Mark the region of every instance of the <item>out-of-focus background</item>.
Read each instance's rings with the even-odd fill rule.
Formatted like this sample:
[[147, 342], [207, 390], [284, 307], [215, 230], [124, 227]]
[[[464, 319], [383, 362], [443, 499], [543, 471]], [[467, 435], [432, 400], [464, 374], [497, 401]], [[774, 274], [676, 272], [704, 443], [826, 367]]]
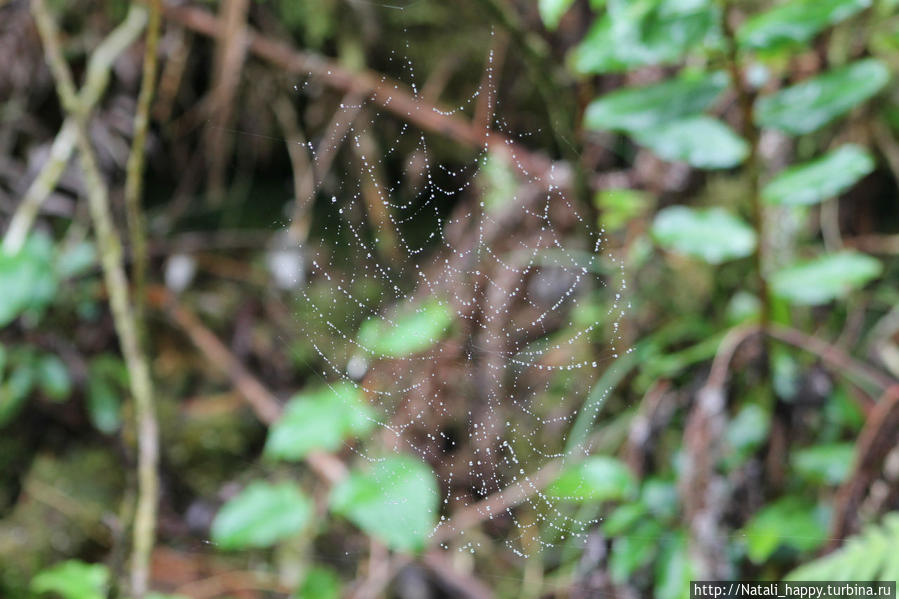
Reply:
[[147, 0], [0, 0], [0, 597], [188, 598], [688, 597], [690, 580], [898, 580], [899, 576], [899, 109], [899, 4], [894, 0]]

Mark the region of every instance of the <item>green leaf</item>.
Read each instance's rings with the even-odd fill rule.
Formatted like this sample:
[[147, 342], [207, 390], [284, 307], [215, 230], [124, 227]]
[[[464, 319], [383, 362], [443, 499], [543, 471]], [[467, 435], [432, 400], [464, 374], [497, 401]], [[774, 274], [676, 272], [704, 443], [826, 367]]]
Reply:
[[638, 143], [648, 147], [663, 160], [685, 162], [697, 168], [714, 169], [731, 168], [740, 164], [749, 154], [749, 144], [725, 124], [711, 117], [700, 115], [636, 132], [635, 137]]
[[637, 489], [636, 481], [627, 466], [615, 458], [604, 456], [593, 456], [564, 470], [560, 475], [547, 489], [547, 495], [571, 501], [600, 501], [625, 499], [634, 495]]
[[585, 74], [626, 71], [636, 66], [677, 62], [689, 50], [702, 46], [711, 47], [720, 41], [718, 10], [714, 3], [706, 0], [609, 0], [606, 13], [597, 19], [571, 57], [572, 66], [575, 71]]
[[426, 464], [407, 456], [398, 455], [387, 458], [375, 464], [369, 472], [354, 471], [333, 489], [330, 500], [331, 510], [346, 518], [368, 534], [378, 539], [394, 550], [409, 553], [422, 550], [436, 523], [439, 498], [436, 477]]
[[57, 282], [52, 265], [53, 249], [51, 240], [44, 235], [36, 234], [28, 238], [20, 251], [12, 255], [0, 251], [0, 289], [4, 290], [0, 298], [0, 326], [4, 326], [29, 309], [41, 310], [53, 299], [56, 292]]
[[280, 540], [298, 533], [307, 527], [312, 515], [312, 503], [293, 482], [271, 483], [255, 480], [243, 491], [225, 504], [214, 519], [211, 530], [212, 540], [226, 550], [243, 549], [254, 547], [270, 547]]
[[631, 502], [620, 505], [616, 508], [609, 517], [604, 520], [601, 526], [602, 531], [607, 535], [612, 536], [618, 536], [623, 534], [647, 516], [647, 509], [641, 502]]
[[658, 211], [652, 226], [652, 235], [658, 244], [667, 249], [683, 254], [699, 258], [713, 264], [717, 264], [732, 259], [748, 256], [754, 251], [756, 244], [755, 231], [741, 220], [720, 208], [695, 209], [684, 206], [672, 206]]
[[556, 29], [561, 19], [571, 6], [575, 0], [538, 0], [538, 7], [540, 15], [547, 29], [552, 30]]
[[793, 570], [784, 579], [791, 581], [816, 580], [850, 581], [855, 580], [871, 580], [893, 582], [899, 580], [899, 557], [895, 549], [899, 546], [899, 512], [892, 512], [885, 515], [880, 524], [867, 526], [861, 534], [851, 537], [840, 549]]
[[650, 204], [650, 198], [645, 192], [629, 189], [605, 189], [598, 192], [594, 198], [594, 203], [600, 211], [600, 221], [603, 228], [610, 231], [615, 231], [621, 229], [634, 219], [645, 213]]
[[839, 485], [846, 480], [852, 467], [855, 454], [855, 445], [851, 443], [818, 444], [802, 450], [795, 451], [791, 457], [792, 466], [803, 478], [814, 483], [833, 485]]
[[762, 127], [777, 129], [795, 135], [809, 133], [822, 127], [878, 93], [888, 82], [890, 74], [885, 64], [877, 59], [864, 59], [817, 76], [758, 100], [755, 107], [755, 120]]
[[872, 157], [865, 149], [849, 143], [813, 161], [785, 169], [771, 180], [763, 189], [762, 196], [769, 205], [811, 205], [839, 195], [848, 189], [860, 179], [873, 171], [875, 165]]
[[9, 377], [0, 386], [0, 427], [7, 424], [15, 418], [23, 407], [35, 382], [35, 372], [31, 361], [24, 361], [16, 364]]
[[660, 554], [656, 564], [654, 594], [654, 599], [690, 599], [690, 581], [695, 579], [697, 571], [689, 557], [689, 551], [687, 538], [685, 534], [679, 531], [664, 539], [662, 544]]
[[728, 425], [725, 437], [726, 443], [733, 451], [728, 457], [729, 466], [733, 468], [741, 463], [760, 447], [768, 437], [770, 426], [770, 414], [756, 403], [748, 403], [738, 412]]
[[662, 529], [654, 520], [645, 520], [635, 530], [624, 536], [616, 538], [613, 543], [609, 563], [609, 573], [612, 581], [618, 584], [622, 584], [632, 577], [635, 571], [649, 563], [657, 551]]
[[319, 566], [315, 566], [307, 573], [302, 584], [293, 595], [293, 599], [340, 599], [340, 582], [336, 573], [329, 568]]
[[819, 547], [827, 538], [826, 522], [823, 522], [814, 505], [807, 504], [795, 497], [786, 497], [766, 506], [751, 518], [743, 530], [747, 546], [747, 555], [751, 561], [758, 564], [763, 563], [781, 546], [789, 547], [799, 551], [808, 551]]
[[282, 416], [270, 429], [264, 450], [265, 456], [287, 460], [300, 460], [314, 450], [333, 451], [338, 450], [347, 438], [363, 436], [374, 426], [374, 413], [367, 404], [360, 389], [348, 381], [328, 387], [299, 394], [288, 403]]
[[741, 26], [737, 33], [738, 42], [747, 48], [759, 50], [772, 50], [803, 45], [825, 28], [848, 18], [871, 5], [870, 0], [794, 0], [777, 5], [773, 8], [750, 18]]
[[73, 247], [60, 251], [57, 257], [56, 264], [56, 271], [59, 278], [64, 279], [71, 278], [82, 274], [97, 264], [97, 255], [96, 250], [93, 244], [86, 241], [82, 241]]
[[612, 92], [592, 101], [585, 110], [584, 125], [587, 129], [600, 130], [616, 130], [634, 132], [662, 125], [671, 121], [701, 114], [714, 102], [729, 85], [729, 77], [723, 72], [697, 74], [693, 73], [659, 83], [637, 88], [627, 88]]
[[445, 336], [453, 322], [453, 314], [446, 305], [432, 298], [417, 307], [404, 306], [398, 315], [391, 320], [384, 318], [372, 318], [364, 322], [359, 330], [357, 342], [363, 347], [376, 354], [391, 358], [406, 357], [423, 351], [433, 346]]
[[45, 354], [37, 360], [35, 367], [36, 371], [37, 383], [42, 392], [52, 399], [58, 401], [64, 400], [70, 395], [72, 387], [72, 382], [68, 370], [65, 365], [59, 357], [51, 354]]
[[128, 392], [128, 374], [124, 363], [116, 356], [105, 354], [91, 360], [88, 370], [86, 397], [87, 411], [92, 424], [100, 431], [106, 434], [111, 434], [120, 429], [122, 420], [121, 413], [122, 399]]
[[846, 251], [823, 256], [809, 261], [796, 264], [775, 272], [771, 278], [772, 292], [778, 296], [794, 304], [805, 305], [819, 305], [845, 296], [853, 290], [860, 288], [880, 275], [882, 268], [881, 263], [873, 257], [853, 251]]
[[54, 593], [65, 599], [105, 599], [110, 575], [107, 567], [101, 564], [89, 564], [76, 560], [68, 560], [41, 571], [31, 581], [30, 588], [35, 594]]

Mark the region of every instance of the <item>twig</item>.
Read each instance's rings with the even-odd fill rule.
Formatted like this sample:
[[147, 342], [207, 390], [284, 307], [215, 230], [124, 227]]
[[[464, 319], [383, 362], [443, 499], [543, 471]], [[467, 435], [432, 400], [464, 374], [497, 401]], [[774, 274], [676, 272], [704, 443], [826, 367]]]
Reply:
[[[89, 206], [100, 251], [101, 261], [114, 323], [128, 369], [130, 386], [135, 402], [138, 442], [138, 499], [134, 529], [131, 580], [131, 592], [138, 599], [142, 599], [147, 590], [149, 574], [149, 562], [154, 542], [157, 502], [158, 425], [155, 418], [152, 383], [148, 364], [139, 343], [137, 322], [131, 305], [128, 284], [123, 265], [121, 242], [111, 220], [108, 191], [100, 173], [87, 132], [91, 104], [81, 103], [88, 93], [104, 86], [108, 73], [89, 69], [85, 86], [93, 86], [84, 90], [81, 97], [76, 94], [72, 76], [61, 50], [56, 25], [43, 0], [33, 0], [31, 6], [46, 52], [46, 58], [56, 82], [57, 91], [63, 108], [76, 122], [78, 148], [85, 179]], [[108, 39], [123, 43], [136, 37], [146, 24], [146, 10], [133, 4], [125, 21]]]
[[823, 361], [829, 364], [839, 372], [845, 373], [874, 386], [880, 390], [884, 390], [897, 383], [893, 378], [865, 364], [854, 359], [839, 348], [820, 339], [791, 328], [774, 325], [769, 329], [768, 333], [771, 337], [819, 356]]
[[[552, 163], [548, 158], [530, 151], [508, 138], [493, 131], [488, 137], [474, 124], [461, 117], [441, 111], [406, 90], [405, 86], [370, 71], [352, 71], [336, 62], [319, 55], [298, 50], [285, 43], [266, 38], [247, 27], [245, 41], [250, 52], [290, 73], [316, 76], [330, 87], [370, 99], [386, 110], [424, 130], [441, 134], [472, 147], [483, 148], [485, 143], [494, 151], [503, 155], [514, 154], [517, 164], [531, 173], [547, 173]], [[205, 10], [188, 6], [166, 4], [164, 10], [165, 16], [187, 28], [211, 37], [222, 37], [217, 18]], [[558, 186], [563, 182], [557, 177], [552, 185]]]
[[15, 212], [3, 241], [3, 251], [8, 254], [15, 254], [21, 249], [45, 199], [49, 196], [65, 170], [76, 142], [76, 127], [73, 119], [67, 118], [52, 144], [47, 161], [42, 167], [39, 173], [29, 187]]
[[[15, 253], [21, 248], [39, 212], [41, 205], [54, 189], [66, 166], [77, 141], [77, 128], [74, 118], [70, 116], [65, 121], [54, 141], [47, 161], [26, 192], [15, 213], [3, 242], [3, 250], [9, 253]], [[105, 38], [96, 48], [89, 59], [86, 78], [77, 98], [83, 112], [88, 112], [95, 106], [106, 89], [112, 64], [139, 35], [143, 25], [136, 20], [143, 17], [136, 16], [125, 21]]]
[[145, 43], [141, 88], [135, 114], [132, 145], [127, 164], [124, 198], [127, 214], [132, 262], [132, 276], [135, 289], [135, 312], [138, 322], [143, 322], [144, 302], [144, 291], [147, 267], [147, 244], [144, 228], [141, 200], [145, 158], [145, 149], [149, 118], [149, 113], [154, 93], [157, 68], [157, 52], [161, 15], [161, 0], [149, 0], [149, 18]]

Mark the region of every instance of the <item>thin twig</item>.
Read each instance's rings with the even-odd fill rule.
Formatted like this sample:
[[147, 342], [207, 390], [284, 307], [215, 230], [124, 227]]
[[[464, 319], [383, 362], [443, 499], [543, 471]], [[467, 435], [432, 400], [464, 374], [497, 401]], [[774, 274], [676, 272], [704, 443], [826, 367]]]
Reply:
[[138, 322], [143, 322], [144, 300], [144, 291], [147, 267], [147, 243], [145, 235], [141, 201], [145, 159], [145, 149], [149, 120], [149, 113], [154, 93], [158, 60], [157, 53], [161, 16], [161, 0], [149, 0], [149, 18], [145, 43], [141, 88], [135, 113], [132, 144], [128, 160], [124, 196], [128, 223], [132, 262], [132, 276], [135, 289], [135, 312]]
[[[158, 427], [155, 416], [152, 382], [149, 367], [138, 340], [138, 325], [132, 307], [128, 284], [123, 265], [121, 242], [112, 222], [107, 188], [99, 170], [87, 130], [91, 104], [81, 103], [86, 93], [104, 86], [108, 73], [89, 70], [85, 86], [94, 85], [78, 97], [70, 71], [63, 56], [55, 23], [43, 0], [32, 0], [31, 7], [45, 49], [46, 58], [56, 82], [57, 91], [63, 108], [76, 122], [78, 147], [87, 190], [88, 202], [95, 230], [114, 323], [129, 373], [129, 381], [135, 403], [138, 443], [138, 498], [134, 529], [131, 577], [131, 592], [136, 599], [142, 599], [148, 588], [149, 564], [154, 542], [158, 491], [157, 465], [158, 459]], [[146, 10], [133, 4], [125, 21], [110, 37], [122, 43], [137, 36], [146, 23]]]

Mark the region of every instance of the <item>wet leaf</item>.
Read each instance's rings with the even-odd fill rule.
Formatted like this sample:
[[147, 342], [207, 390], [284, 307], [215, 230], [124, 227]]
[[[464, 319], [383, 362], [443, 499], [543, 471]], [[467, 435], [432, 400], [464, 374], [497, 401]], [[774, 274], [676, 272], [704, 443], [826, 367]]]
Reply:
[[329, 387], [299, 394], [288, 403], [282, 416], [270, 429], [264, 452], [267, 457], [288, 460], [300, 460], [314, 450], [334, 451], [340, 448], [346, 439], [363, 435], [374, 426], [372, 409], [366, 404], [361, 390], [350, 382], [342, 382]]
[[787, 168], [771, 180], [764, 188], [762, 194], [765, 201], [773, 205], [805, 205], [814, 204], [839, 195], [875, 169], [874, 161], [869, 152], [856, 145], [849, 144], [841, 147], [813, 161]]
[[737, 33], [739, 43], [747, 48], [771, 50], [802, 45], [809, 41], [818, 33], [827, 27], [846, 19], [871, 5], [870, 0], [793, 0], [775, 6], [767, 11], [751, 17], [742, 25]]
[[447, 306], [435, 299], [430, 299], [417, 306], [404, 306], [395, 317], [389, 320], [385, 318], [372, 318], [364, 322], [359, 330], [357, 342], [363, 347], [377, 355], [392, 358], [406, 357], [423, 351], [433, 346], [445, 336], [453, 321], [453, 315]]
[[223, 549], [230, 550], [272, 546], [278, 541], [298, 533], [308, 526], [312, 513], [312, 503], [302, 492], [298, 486], [291, 482], [273, 483], [255, 481], [240, 493], [225, 504], [215, 517], [211, 530], [212, 540]]
[[547, 489], [547, 495], [571, 501], [600, 501], [626, 499], [636, 493], [637, 487], [635, 479], [627, 466], [618, 460], [607, 456], [593, 456], [566, 469]]
[[35, 594], [53, 593], [64, 599], [105, 599], [110, 576], [107, 566], [100, 564], [89, 564], [76, 560], [68, 560], [41, 571], [31, 580], [31, 589]]
[[879, 92], [890, 78], [889, 69], [878, 59], [865, 59], [831, 71], [802, 82], [771, 95], [760, 98], [756, 103], [755, 120], [762, 127], [778, 129], [790, 134], [798, 135], [812, 132], [841, 116]]
[[333, 489], [330, 500], [330, 507], [336, 513], [348, 519], [365, 532], [381, 541], [394, 550], [408, 553], [421, 551], [436, 523], [439, 498], [436, 477], [426, 464], [407, 456], [398, 455], [387, 458], [377, 463], [367, 472], [354, 471]]
[[606, 13], [595, 21], [585, 37], [571, 55], [572, 66], [575, 71], [585, 74], [625, 71], [635, 66], [672, 63], [680, 60], [687, 51], [700, 46], [711, 46], [719, 42], [718, 21], [718, 10], [714, 3], [707, 0], [609, 0]]
[[728, 86], [729, 78], [723, 71], [714, 73], [690, 74], [656, 84], [635, 88], [627, 88], [612, 92], [595, 100], [587, 107], [584, 118], [585, 128], [597, 130], [618, 130], [632, 132], [648, 129], [682, 118], [698, 115], [708, 108]]
[[722, 122], [707, 116], [696, 116], [636, 132], [635, 138], [642, 145], [646, 146], [661, 158], [670, 161], [685, 162], [697, 168], [715, 169], [730, 168], [739, 165], [749, 154], [749, 144]]
[[754, 230], [738, 218], [719, 208], [695, 209], [683, 206], [672, 206], [658, 212], [652, 226], [652, 234], [657, 243], [667, 249], [683, 254], [699, 258], [713, 264], [750, 255], [755, 250], [756, 238]]
[[794, 304], [807, 305], [818, 305], [843, 297], [852, 291], [862, 287], [880, 275], [882, 267], [879, 261], [871, 256], [851, 251], [847, 251], [819, 257], [805, 262], [801, 262], [776, 272], [771, 278], [772, 291], [778, 296]]

